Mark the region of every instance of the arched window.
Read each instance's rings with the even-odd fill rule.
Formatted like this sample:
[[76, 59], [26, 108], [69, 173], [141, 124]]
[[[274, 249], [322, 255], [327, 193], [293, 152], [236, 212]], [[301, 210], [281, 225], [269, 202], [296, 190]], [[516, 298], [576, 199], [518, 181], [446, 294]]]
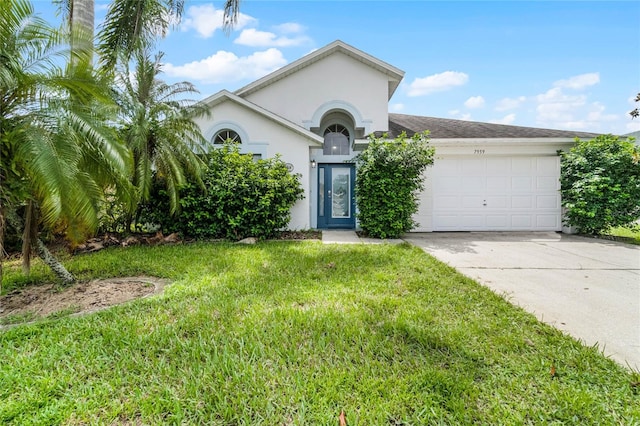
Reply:
[[339, 124], [332, 124], [325, 129], [324, 134], [324, 142], [323, 155], [348, 155], [349, 153], [350, 138], [349, 131], [343, 126]]
[[241, 144], [242, 142], [240, 137], [237, 132], [229, 129], [224, 129], [219, 131], [214, 135], [213, 140], [213, 144], [223, 144], [229, 141], [233, 143]]

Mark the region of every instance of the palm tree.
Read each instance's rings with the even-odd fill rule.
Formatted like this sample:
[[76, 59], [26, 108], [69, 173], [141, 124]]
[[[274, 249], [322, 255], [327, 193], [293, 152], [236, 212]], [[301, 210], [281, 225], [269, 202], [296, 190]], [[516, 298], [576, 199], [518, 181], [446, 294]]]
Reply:
[[[44, 21], [36, 16], [28, 0], [0, 0], [0, 117], [0, 231], [4, 231], [5, 217], [14, 228], [24, 229], [23, 242], [26, 252], [34, 242], [37, 252], [64, 282], [73, 281], [73, 277], [46, 249], [34, 232], [40, 223], [50, 226], [64, 224], [70, 236], [78, 236], [97, 225], [99, 202], [104, 184], [127, 189], [122, 185], [130, 164], [129, 152], [104, 124], [113, 111], [108, 89], [95, 75], [91, 66], [92, 50], [87, 44], [78, 44], [70, 51], [63, 34], [53, 29]], [[26, 214], [24, 224], [16, 213], [19, 207], [25, 207]], [[0, 233], [0, 249], [5, 235]]]
[[[104, 23], [100, 29], [99, 36], [98, 50], [100, 54], [102, 63], [107, 68], [113, 68], [120, 56], [126, 62], [135, 52], [153, 47], [157, 38], [166, 36], [169, 27], [180, 20], [184, 7], [184, 0], [114, 0], [110, 5]], [[91, 0], [81, 0], [86, 2]]]
[[[128, 57], [141, 48], [151, 48], [158, 37], [164, 37], [172, 24], [179, 22], [183, 12], [185, 0], [114, 0], [109, 7], [105, 21], [100, 29], [98, 49], [101, 55], [102, 64], [107, 68], [113, 68], [120, 55], [124, 54]], [[65, 19], [72, 28], [81, 27], [93, 36], [95, 23], [95, 0], [54, 0]], [[224, 27], [227, 32], [236, 24], [239, 11], [240, 0], [225, 0], [223, 23]]]
[[91, 34], [91, 38], [93, 38], [95, 22], [95, 0], [74, 0], [70, 2], [71, 8], [69, 15], [72, 26], [81, 26], [83, 29]]
[[147, 51], [138, 51], [135, 55], [135, 71], [130, 70], [128, 63], [122, 66], [117, 77], [117, 85], [120, 89], [117, 99], [121, 108], [120, 127], [121, 137], [132, 152], [134, 169], [132, 175], [132, 182], [137, 191], [138, 201], [145, 201], [149, 199], [154, 173], [166, 183], [171, 205], [172, 213], [178, 208], [178, 188], [185, 183], [186, 176], [190, 175], [199, 181], [204, 164], [198, 155], [203, 154], [207, 143], [193, 119], [209, 112], [203, 105], [179, 98], [185, 95], [198, 93], [191, 83], [185, 82], [168, 85], [157, 78], [161, 72], [161, 53], [153, 59]]

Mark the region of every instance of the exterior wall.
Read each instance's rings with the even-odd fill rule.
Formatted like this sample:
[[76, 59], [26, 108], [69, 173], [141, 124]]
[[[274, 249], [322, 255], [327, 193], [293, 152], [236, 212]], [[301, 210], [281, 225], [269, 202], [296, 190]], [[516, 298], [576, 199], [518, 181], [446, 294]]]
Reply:
[[293, 166], [292, 173], [301, 173], [301, 183], [304, 190], [304, 199], [297, 202], [292, 209], [289, 229], [307, 229], [311, 228], [309, 210], [311, 195], [309, 146], [311, 142], [300, 135], [234, 102], [226, 101], [211, 108], [211, 118], [201, 118], [197, 121], [205, 137], [210, 140], [219, 129], [229, 128], [239, 133], [242, 139], [241, 152], [257, 154], [261, 154], [263, 158], [270, 158], [280, 154], [283, 161]]
[[[531, 157], [558, 156], [558, 150], [567, 151], [575, 142], [565, 141], [552, 141], [533, 143], [493, 140], [480, 140], [476, 142], [444, 140], [432, 140], [431, 144], [436, 148], [435, 163], [440, 159], [448, 158], [481, 156], [488, 157]], [[420, 203], [418, 211], [414, 216], [414, 220], [419, 224], [412, 232], [433, 232], [433, 171], [431, 167], [425, 173], [425, 187], [420, 196]]]
[[247, 95], [246, 99], [305, 128], [314, 127], [310, 123], [318, 111], [324, 106], [335, 104], [338, 108], [342, 102], [347, 110], [352, 105], [361, 116], [362, 123], [358, 123], [358, 117], [354, 117], [356, 121], [356, 127], [362, 127], [364, 122], [370, 131], [388, 131], [388, 77], [376, 70], [342, 53], [335, 53], [289, 75], [254, 93]]

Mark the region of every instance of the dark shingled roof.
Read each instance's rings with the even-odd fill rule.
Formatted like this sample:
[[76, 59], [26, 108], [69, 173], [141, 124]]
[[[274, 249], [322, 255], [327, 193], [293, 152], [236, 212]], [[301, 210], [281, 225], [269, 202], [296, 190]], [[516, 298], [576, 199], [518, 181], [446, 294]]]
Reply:
[[[389, 113], [389, 130], [388, 137], [395, 138], [404, 130], [409, 137], [425, 130], [429, 130], [431, 139], [466, 138], [573, 138], [592, 139], [599, 135], [595, 133], [535, 128], [469, 121]], [[374, 132], [377, 137], [381, 136], [383, 132]]]

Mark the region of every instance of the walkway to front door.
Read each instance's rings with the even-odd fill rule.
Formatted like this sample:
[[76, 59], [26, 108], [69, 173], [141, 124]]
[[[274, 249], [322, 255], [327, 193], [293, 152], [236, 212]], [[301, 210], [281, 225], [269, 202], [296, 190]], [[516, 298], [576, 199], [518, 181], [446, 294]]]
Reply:
[[355, 166], [352, 164], [319, 164], [317, 168], [318, 172], [318, 214], [317, 227], [325, 229], [329, 228], [336, 229], [355, 229], [355, 199], [354, 195], [355, 179]]

